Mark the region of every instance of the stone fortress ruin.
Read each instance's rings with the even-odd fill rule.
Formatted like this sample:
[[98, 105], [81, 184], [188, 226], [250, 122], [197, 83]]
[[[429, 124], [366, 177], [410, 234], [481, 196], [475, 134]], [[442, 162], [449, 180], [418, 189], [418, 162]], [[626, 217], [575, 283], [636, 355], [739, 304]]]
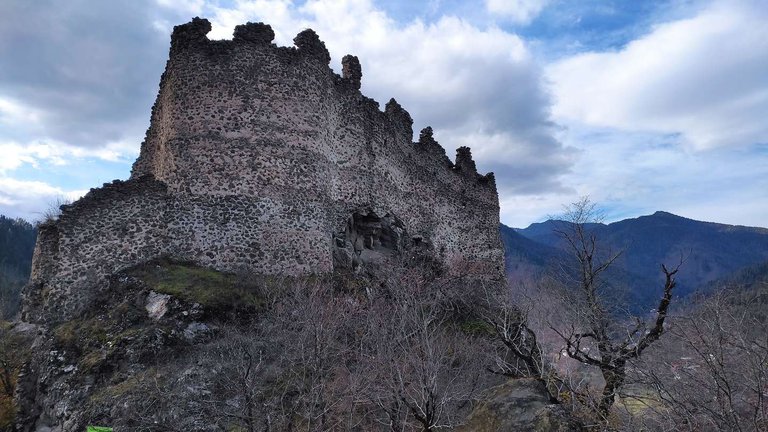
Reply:
[[340, 268], [358, 269], [371, 254], [426, 248], [443, 264], [466, 263], [481, 267], [488, 278], [503, 278], [503, 250], [499, 235], [499, 206], [494, 174], [479, 175], [468, 148], [459, 148], [452, 163], [427, 126], [414, 144], [411, 116], [392, 98], [381, 111], [377, 102], [360, 94], [362, 71], [357, 57], [344, 56], [342, 76], [331, 71], [329, 52], [313, 30], [304, 30], [295, 37], [295, 47], [279, 47], [272, 43], [275, 34], [267, 24], [253, 23], [237, 26], [232, 40], [209, 40], [210, 22], [197, 18], [173, 29], [170, 54], [151, 116], [151, 123], [129, 180], [105, 184], [71, 205], [64, 206], [58, 219], [41, 225], [25, 307], [25, 320], [42, 322], [69, 319], [88, 304], [89, 296], [107, 277], [123, 269], [161, 257], [187, 261], [219, 270], [291, 275], [324, 274]]

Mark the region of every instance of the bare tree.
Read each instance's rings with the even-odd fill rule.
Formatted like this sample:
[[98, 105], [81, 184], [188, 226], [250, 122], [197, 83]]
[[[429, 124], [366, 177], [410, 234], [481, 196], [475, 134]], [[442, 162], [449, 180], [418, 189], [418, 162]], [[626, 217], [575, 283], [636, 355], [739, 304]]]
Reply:
[[[512, 300], [511, 290], [500, 293], [486, 291], [485, 304], [479, 311], [481, 318], [492, 330], [494, 338], [501, 344], [496, 351], [493, 362], [494, 366], [488, 369], [492, 373], [514, 378], [525, 377], [533, 377], [543, 382], [548, 391], [553, 402], [557, 400], [557, 396], [562, 386], [561, 380], [542, 346], [537, 333], [530, 325], [531, 321], [532, 304], [528, 298]], [[516, 295], [522, 294], [518, 291]]]
[[661, 336], [665, 329], [664, 325], [676, 283], [675, 277], [682, 263], [682, 259], [675, 267], [671, 268], [661, 265], [665, 278], [663, 293], [655, 310], [655, 316], [650, 321], [639, 317], [633, 317], [634, 325], [627, 326], [625, 320], [620, 318], [611, 306], [606, 290], [607, 272], [623, 252], [613, 252], [599, 241], [592, 224], [600, 221], [595, 206], [588, 198], [584, 198], [570, 205], [563, 216], [564, 223], [555, 229], [555, 233], [564, 241], [571, 259], [562, 262], [561, 275], [565, 289], [575, 313], [576, 321], [569, 324], [567, 328], [552, 326], [553, 330], [563, 339], [565, 354], [578, 362], [598, 368], [605, 382], [595, 408], [601, 418], [606, 419], [614, 403], [618, 390], [625, 384], [627, 373], [627, 362], [638, 357]]

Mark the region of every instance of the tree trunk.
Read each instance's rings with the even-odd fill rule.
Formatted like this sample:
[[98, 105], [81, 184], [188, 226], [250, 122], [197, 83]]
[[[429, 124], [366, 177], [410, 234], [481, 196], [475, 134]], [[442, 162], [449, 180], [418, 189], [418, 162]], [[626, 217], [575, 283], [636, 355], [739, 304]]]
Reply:
[[605, 380], [605, 386], [603, 390], [598, 408], [600, 414], [606, 419], [615, 401], [615, 395], [617, 391], [623, 384], [626, 376], [625, 366], [622, 362], [622, 364], [605, 368], [602, 369], [602, 374]]

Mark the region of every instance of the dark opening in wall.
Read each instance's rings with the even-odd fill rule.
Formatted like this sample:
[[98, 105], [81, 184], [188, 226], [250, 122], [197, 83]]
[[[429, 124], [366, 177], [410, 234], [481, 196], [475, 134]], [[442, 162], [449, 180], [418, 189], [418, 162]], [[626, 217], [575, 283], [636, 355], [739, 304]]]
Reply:
[[384, 249], [395, 252], [402, 250], [405, 246], [403, 243], [406, 236], [406, 231], [401, 221], [389, 214], [382, 217], [377, 216], [376, 213], [371, 212], [363, 214], [355, 212], [352, 216], [348, 225], [347, 231], [352, 237], [362, 239], [362, 244], [365, 249], [374, 250]]
[[[344, 231], [337, 233], [334, 237], [335, 244], [334, 263], [334, 268], [350, 268], [357, 269], [362, 263], [375, 262], [385, 259], [399, 256], [411, 246], [407, 231], [403, 223], [395, 216], [388, 213], [381, 217], [371, 210], [361, 210], [353, 213], [349, 218]], [[423, 238], [418, 237], [421, 243]]]

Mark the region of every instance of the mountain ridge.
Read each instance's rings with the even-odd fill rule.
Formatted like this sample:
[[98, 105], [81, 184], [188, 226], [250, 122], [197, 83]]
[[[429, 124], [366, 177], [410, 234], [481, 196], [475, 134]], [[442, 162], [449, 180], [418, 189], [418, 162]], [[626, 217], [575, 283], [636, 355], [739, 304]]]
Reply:
[[[768, 261], [768, 229], [703, 221], [683, 217], [664, 211], [657, 212], [606, 224], [602, 223], [587, 224], [587, 229], [592, 230], [605, 247], [617, 252], [623, 251], [616, 264], [629, 275], [628, 282], [630, 290], [645, 298], [655, 298], [658, 287], [654, 287], [650, 292], [642, 286], [648, 284], [648, 280], [661, 282], [661, 273], [656, 271], [662, 263], [670, 265], [682, 260], [683, 264], [679, 276], [679, 295], [686, 295], [703, 288], [710, 282], [725, 278], [744, 268]], [[565, 246], [554, 231], [558, 224], [566, 224], [567, 222], [552, 219], [532, 224], [525, 228], [512, 229], [517, 233], [539, 244], [562, 250]]]

